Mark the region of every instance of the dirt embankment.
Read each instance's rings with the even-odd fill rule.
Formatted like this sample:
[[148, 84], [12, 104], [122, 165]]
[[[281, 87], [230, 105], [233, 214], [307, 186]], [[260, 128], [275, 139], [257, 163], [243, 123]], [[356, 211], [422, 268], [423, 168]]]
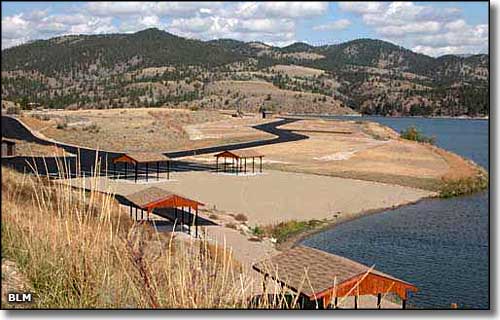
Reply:
[[148, 108], [136, 109], [83, 110], [73, 111], [52, 111], [34, 112], [19, 118], [26, 124], [46, 137], [66, 143], [104, 150], [125, 152], [126, 151], [163, 152], [203, 147], [230, 143], [241, 142], [272, 138], [274, 136], [255, 129], [251, 127], [269, 120], [261, 120], [255, 115], [240, 117], [233, 117], [229, 114], [217, 111], [193, 111], [182, 109]]
[[[279, 170], [340, 177], [386, 183], [417, 188], [432, 191], [439, 191], [450, 182], [466, 179], [477, 180], [479, 176], [484, 175], [484, 171], [472, 162], [452, 153], [432, 145], [401, 139], [398, 133], [391, 129], [376, 123], [362, 121], [316, 120], [300, 120], [280, 127], [307, 135], [309, 139], [259, 147], [258, 150], [265, 155], [265, 167]], [[211, 162], [213, 157], [207, 155], [194, 158], [200, 161]]]

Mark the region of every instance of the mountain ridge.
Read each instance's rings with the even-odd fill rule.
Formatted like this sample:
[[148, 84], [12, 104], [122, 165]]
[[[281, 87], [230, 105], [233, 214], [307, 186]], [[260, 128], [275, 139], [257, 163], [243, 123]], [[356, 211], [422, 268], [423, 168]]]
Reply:
[[[29, 95], [33, 95], [45, 103], [69, 94], [63, 89], [50, 87], [46, 78], [75, 87], [73, 95], [89, 86], [96, 91], [102, 91], [103, 83], [113, 83], [114, 94], [104, 92], [104, 97], [110, 101], [121, 91], [119, 84], [131, 85], [127, 75], [148, 68], [175, 68], [175, 72], [163, 72], [152, 79], [140, 77], [149, 81], [199, 81], [205, 84], [219, 80], [257, 79], [273, 83], [278, 89], [308, 92], [325, 95], [337, 100], [344, 105], [364, 113], [391, 114], [406, 114], [461, 115], [465, 113], [489, 113], [489, 101], [486, 97], [489, 91], [489, 55], [481, 54], [464, 57], [453, 55], [431, 57], [383, 40], [362, 38], [332, 45], [314, 46], [300, 41], [283, 47], [270, 46], [258, 41], [247, 42], [231, 39], [199, 40], [185, 38], [154, 27], [133, 33], [119, 33], [100, 35], [70, 35], [32, 42], [2, 50], [2, 80], [6, 80], [7, 85], [2, 85], [2, 90], [10, 100], [30, 99]], [[297, 66], [323, 70], [320, 79], [305, 79], [301, 76], [290, 76], [270, 70], [277, 65]], [[56, 104], [64, 107], [76, 102], [74, 96]], [[204, 96], [199, 92], [190, 96], [191, 101]], [[480, 101], [480, 107], [471, 106], [471, 99]], [[40, 79], [25, 74], [40, 74]], [[194, 69], [198, 70], [205, 78], [195, 74]], [[157, 105], [157, 98], [139, 100], [151, 100]], [[91, 94], [93, 100], [101, 94]], [[33, 87], [26, 91], [25, 86]], [[459, 106], [465, 103], [467, 107]]]

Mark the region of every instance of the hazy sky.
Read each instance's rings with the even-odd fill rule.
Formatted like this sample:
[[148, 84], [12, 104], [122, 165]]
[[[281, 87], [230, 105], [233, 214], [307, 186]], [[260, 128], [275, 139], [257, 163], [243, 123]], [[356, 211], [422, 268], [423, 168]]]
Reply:
[[436, 56], [451, 53], [488, 53], [488, 2], [298, 2], [287, 3], [279, 2], [232, 2], [228, 3], [210, 2], [4, 2], [2, 4], [2, 49], [34, 39], [43, 39], [66, 34], [89, 34], [123, 32], [133, 32], [150, 27], [155, 27], [182, 36], [200, 39], [229, 38], [247, 41], [256, 40], [275, 45], [283, 46], [299, 40], [316, 45], [336, 43], [359, 38], [375, 38], [389, 41], [421, 53]]

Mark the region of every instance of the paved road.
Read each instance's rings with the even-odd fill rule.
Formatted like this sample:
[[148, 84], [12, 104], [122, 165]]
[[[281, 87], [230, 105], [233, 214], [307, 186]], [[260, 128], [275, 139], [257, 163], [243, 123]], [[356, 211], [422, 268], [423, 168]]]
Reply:
[[[287, 118], [268, 123], [254, 126], [253, 128], [276, 135], [276, 138], [242, 143], [231, 144], [220, 146], [165, 153], [165, 155], [173, 159], [188, 156], [205, 154], [230, 150], [240, 149], [307, 139], [307, 136], [283, 129], [277, 127], [297, 121], [299, 119], [291, 119]], [[98, 151], [94, 149], [82, 147], [78, 147], [58, 142], [56, 145], [71, 153], [78, 155], [80, 170], [81, 174], [89, 174], [95, 171], [94, 168], [97, 162], [101, 162], [101, 168], [100, 174], [114, 175], [123, 171], [118, 170], [115, 172], [111, 170], [112, 166], [111, 159], [123, 154], [114, 152]], [[36, 167], [39, 173], [44, 175], [48, 174], [57, 176], [59, 171], [56, 159], [49, 159], [25, 157], [18, 157], [11, 159], [2, 158], [2, 163], [13, 167], [20, 171], [30, 171], [32, 167]], [[17, 139], [47, 145], [54, 145], [54, 142], [43, 139], [36, 136], [22, 123], [15, 118], [8, 116], [2, 116], [2, 136], [8, 138]], [[172, 163], [171, 171], [189, 171], [210, 170], [214, 169], [212, 165], [205, 165], [179, 160], [177, 160]], [[77, 159], [73, 158], [70, 159], [66, 158], [65, 164], [70, 170], [73, 176], [76, 171]], [[166, 167], [159, 167], [162, 172], [166, 171]], [[144, 173], [144, 168], [140, 168], [140, 173]]]

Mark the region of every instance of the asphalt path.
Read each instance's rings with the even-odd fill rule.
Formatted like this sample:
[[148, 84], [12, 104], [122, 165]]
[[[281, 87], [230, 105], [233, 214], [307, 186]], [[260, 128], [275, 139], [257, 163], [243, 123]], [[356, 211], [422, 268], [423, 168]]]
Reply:
[[[117, 174], [123, 175], [125, 168], [119, 168], [114, 172], [111, 160], [116, 157], [125, 154], [114, 152], [104, 151], [47, 140], [36, 136], [24, 124], [14, 117], [2, 115], [1, 127], [2, 131], [2, 137], [27, 141], [44, 145], [55, 145], [78, 156], [70, 158], [55, 158], [41, 157], [37, 158], [29, 157], [2, 158], [2, 164], [10, 166], [19, 171], [28, 171], [35, 169], [40, 174], [54, 176], [59, 176], [61, 171], [70, 172], [71, 177], [76, 176], [77, 164], [79, 168], [79, 175], [89, 175], [95, 173], [96, 164], [100, 164], [99, 175], [105, 174], [112, 177]], [[277, 128], [280, 126], [297, 121], [300, 119], [285, 118], [273, 122], [257, 125], [252, 128], [275, 135], [277, 137], [269, 139], [218, 146], [164, 153], [167, 156], [173, 159], [170, 170], [173, 172], [178, 171], [190, 171], [211, 170], [215, 169], [213, 165], [207, 165], [181, 160], [174, 160], [178, 158], [220, 152], [227, 150], [235, 150], [307, 139], [307, 136], [289, 130]], [[157, 166], [152, 166], [149, 171], [152, 179]], [[138, 173], [142, 176], [145, 172], [145, 167], [141, 166]], [[166, 172], [166, 166], [161, 166], [159, 171]]]

